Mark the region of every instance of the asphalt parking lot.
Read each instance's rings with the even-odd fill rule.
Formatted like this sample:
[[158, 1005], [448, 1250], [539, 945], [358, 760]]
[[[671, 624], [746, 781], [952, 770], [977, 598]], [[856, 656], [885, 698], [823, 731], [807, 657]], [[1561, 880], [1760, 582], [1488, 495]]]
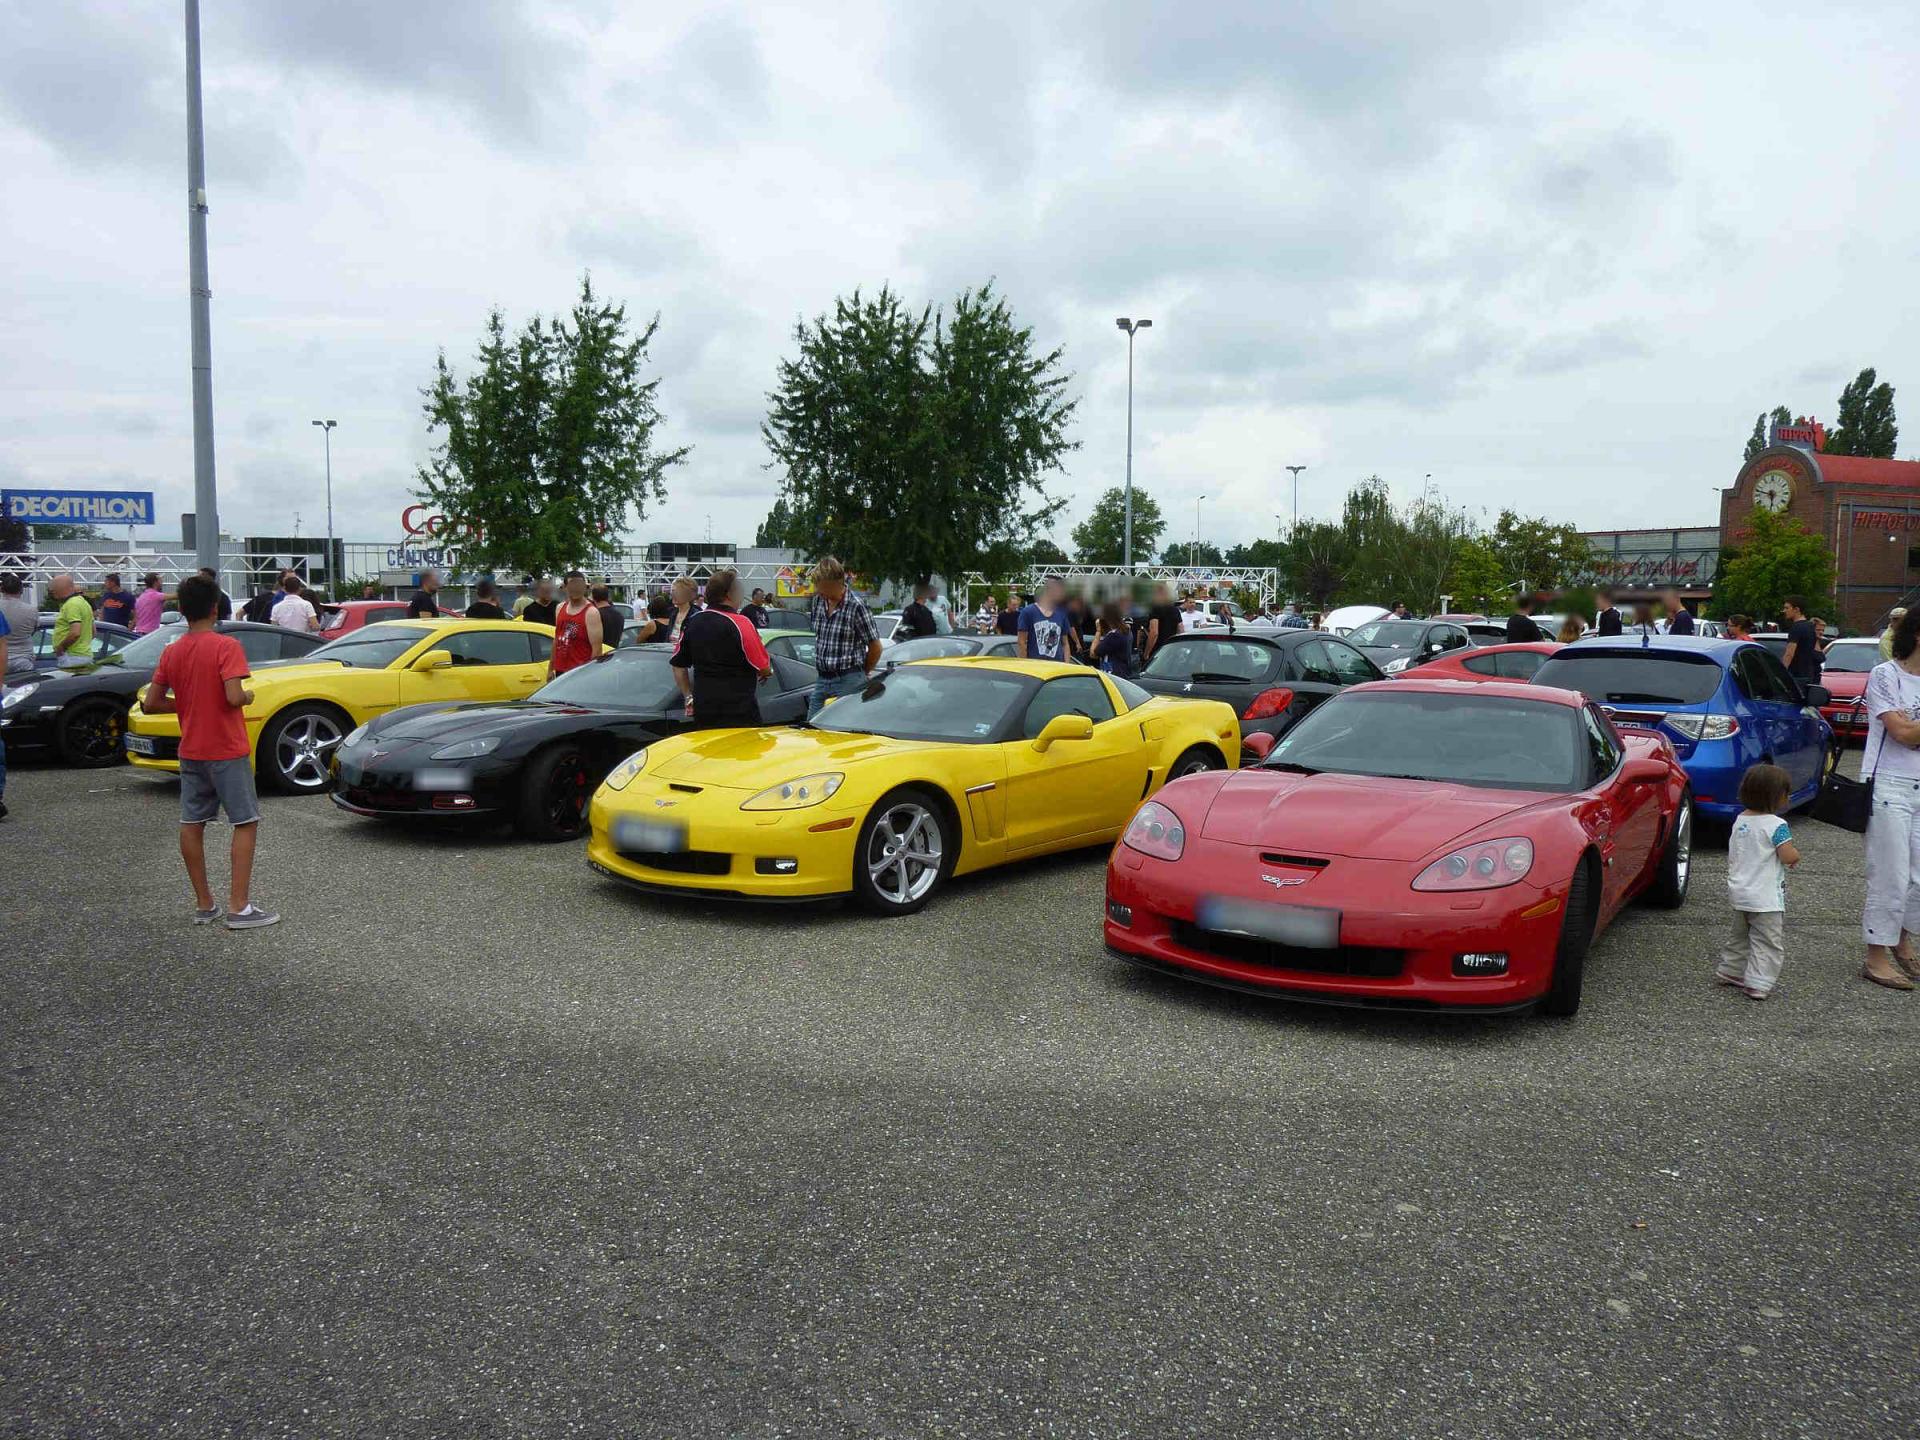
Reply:
[[1686, 910], [1633, 913], [1596, 946], [1578, 1020], [1406, 1018], [1274, 1005], [1133, 973], [1100, 949], [1100, 854], [979, 877], [908, 921], [660, 903], [590, 874], [577, 848], [375, 827], [313, 800], [269, 800], [256, 893], [287, 919], [252, 935], [194, 929], [173, 845], [177, 792], [143, 774], [15, 768], [0, 836], [9, 960], [0, 979], [0, 1410], [8, 1434], [248, 1435], [1909, 1436], [1920, 1430], [1920, 1115], [1913, 1102], [1920, 1001], [1858, 980], [1861, 840], [1803, 821], [1782, 990], [1763, 1006], [1707, 982], [1723, 916], [1722, 855], [1703, 852]]

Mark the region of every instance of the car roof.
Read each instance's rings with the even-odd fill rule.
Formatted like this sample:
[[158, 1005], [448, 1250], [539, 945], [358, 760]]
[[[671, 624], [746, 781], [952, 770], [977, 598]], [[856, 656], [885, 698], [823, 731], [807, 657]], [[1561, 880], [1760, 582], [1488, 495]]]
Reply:
[[1241, 625], [1230, 628], [1223, 625], [1208, 625], [1186, 630], [1168, 638], [1166, 645], [1193, 639], [1243, 638], [1257, 642], [1279, 646], [1297, 644], [1308, 638], [1326, 638], [1329, 633], [1296, 627], [1278, 628], [1256, 627]]
[[1642, 634], [1634, 632], [1623, 635], [1601, 637], [1589, 636], [1562, 647], [1564, 651], [1591, 651], [1595, 650], [1636, 651], [1647, 649], [1658, 651], [1703, 654], [1716, 659], [1723, 659], [1753, 642], [1730, 637], [1711, 637], [1694, 635]]
[[1064, 671], [1097, 676], [1096, 671], [1066, 662], [976, 654], [965, 656], [933, 658], [912, 663], [918, 665], [959, 667], [992, 671], [1030, 677], [1055, 678]]
[[1463, 658], [1483, 656], [1493, 654], [1522, 652], [1548, 654], [1566, 648], [1565, 642], [1548, 641], [1515, 642], [1458, 649], [1443, 658]]
[[1572, 707], [1584, 705], [1584, 697], [1574, 692], [1522, 682], [1492, 681], [1476, 682], [1442, 678], [1403, 678], [1367, 682], [1349, 687], [1342, 694], [1365, 692], [1400, 693], [1404, 692], [1449, 694], [1481, 698], [1503, 698], [1538, 701]]

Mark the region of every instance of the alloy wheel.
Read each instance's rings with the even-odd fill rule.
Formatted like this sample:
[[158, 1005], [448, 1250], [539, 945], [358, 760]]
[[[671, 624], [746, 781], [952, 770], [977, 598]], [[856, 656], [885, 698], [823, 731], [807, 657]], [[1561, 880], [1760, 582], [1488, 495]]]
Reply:
[[940, 823], [928, 808], [914, 801], [901, 801], [881, 815], [872, 828], [865, 857], [874, 888], [885, 899], [897, 905], [908, 905], [924, 897], [937, 881], [941, 872], [944, 854]]
[[342, 732], [334, 721], [322, 714], [309, 714], [296, 717], [280, 731], [276, 747], [276, 761], [281, 774], [289, 784], [300, 789], [312, 790], [324, 787], [330, 779], [328, 762], [343, 738]]
[[587, 772], [584, 763], [577, 760], [556, 767], [549, 782], [547, 797], [549, 819], [556, 829], [571, 834], [579, 829], [586, 811], [588, 788]]

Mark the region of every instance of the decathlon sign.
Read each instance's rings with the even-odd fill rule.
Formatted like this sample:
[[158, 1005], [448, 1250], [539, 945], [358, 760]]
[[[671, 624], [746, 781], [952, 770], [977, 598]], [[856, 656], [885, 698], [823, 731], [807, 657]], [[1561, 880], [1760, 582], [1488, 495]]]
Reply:
[[154, 492], [126, 492], [9, 489], [3, 491], [7, 517], [30, 524], [83, 524], [150, 525], [154, 523]]

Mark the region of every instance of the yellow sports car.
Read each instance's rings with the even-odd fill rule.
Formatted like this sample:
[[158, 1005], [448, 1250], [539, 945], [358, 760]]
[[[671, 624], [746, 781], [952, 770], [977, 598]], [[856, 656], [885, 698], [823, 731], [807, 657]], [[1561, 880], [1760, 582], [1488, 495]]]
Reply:
[[[330, 755], [356, 726], [399, 706], [453, 700], [502, 701], [522, 699], [546, 682], [553, 628], [516, 621], [422, 619], [389, 621], [353, 629], [294, 664], [256, 670], [247, 683], [255, 698], [243, 713], [259, 785], [285, 793], [319, 793], [330, 787]], [[177, 714], [148, 715], [137, 703], [130, 711], [123, 743], [132, 765], [177, 772], [180, 728]]]
[[1049, 662], [971, 657], [906, 664], [827, 706], [810, 727], [693, 732], [654, 743], [617, 766], [591, 800], [589, 862], [602, 873], [647, 889], [771, 900], [799, 900], [847, 894], [881, 914], [907, 914], [922, 908], [947, 878], [1030, 856], [1113, 841], [1143, 798], [1177, 775], [1238, 765], [1239, 718], [1225, 703], [1154, 697], [1130, 683], [1088, 669]]

